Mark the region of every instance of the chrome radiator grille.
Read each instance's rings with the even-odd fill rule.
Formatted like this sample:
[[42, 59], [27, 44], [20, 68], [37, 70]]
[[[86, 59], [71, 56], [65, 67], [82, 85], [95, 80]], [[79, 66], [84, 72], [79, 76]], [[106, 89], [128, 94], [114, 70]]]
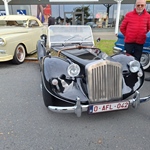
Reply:
[[109, 100], [118, 99], [122, 97], [122, 71], [121, 64], [119, 63], [106, 60], [104, 62], [104, 60], [102, 61], [96, 61], [86, 65], [86, 69], [87, 83], [88, 95], [91, 103], [92, 102], [109, 101]]

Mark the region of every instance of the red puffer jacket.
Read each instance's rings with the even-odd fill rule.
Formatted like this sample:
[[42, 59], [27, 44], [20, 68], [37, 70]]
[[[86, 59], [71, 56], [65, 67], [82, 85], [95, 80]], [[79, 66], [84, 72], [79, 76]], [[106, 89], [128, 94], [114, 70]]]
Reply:
[[138, 15], [135, 9], [134, 10], [126, 14], [125, 18], [124, 19], [121, 24], [120, 29], [120, 30], [125, 37], [125, 42], [127, 43], [131, 43], [144, 44], [146, 39], [146, 35], [147, 33], [150, 29], [150, 16], [148, 12], [144, 9], [143, 13], [140, 15]]

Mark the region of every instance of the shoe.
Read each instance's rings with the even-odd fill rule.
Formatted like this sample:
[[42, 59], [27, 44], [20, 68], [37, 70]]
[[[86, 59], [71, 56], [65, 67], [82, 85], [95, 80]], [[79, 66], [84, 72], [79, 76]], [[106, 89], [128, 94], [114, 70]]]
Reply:
[[150, 81], [150, 77], [148, 77], [144, 79], [146, 80], [144, 81]]

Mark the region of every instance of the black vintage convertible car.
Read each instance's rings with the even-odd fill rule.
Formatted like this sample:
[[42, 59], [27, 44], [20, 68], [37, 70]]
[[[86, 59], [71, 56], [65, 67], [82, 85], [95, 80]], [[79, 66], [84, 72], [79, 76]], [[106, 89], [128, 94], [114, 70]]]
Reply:
[[76, 26], [59, 26], [55, 25], [48, 28], [48, 36], [44, 35], [41, 35], [41, 40], [38, 41], [37, 46], [37, 50], [41, 76], [41, 87], [45, 106], [49, 108], [51, 111], [63, 113], [75, 113], [79, 118], [83, 112], [87, 112], [91, 114], [102, 112], [113, 111], [118, 110], [127, 109], [131, 106], [135, 108], [141, 103], [150, 100], [150, 95], [140, 99], [140, 94], [137, 90], [143, 85], [144, 79], [144, 72], [142, 67], [139, 62], [134, 59], [134, 57], [126, 55], [124, 52], [111, 56], [109, 56], [94, 46], [94, 42], [92, 32], [90, 26], [84, 26], [80, 25]]

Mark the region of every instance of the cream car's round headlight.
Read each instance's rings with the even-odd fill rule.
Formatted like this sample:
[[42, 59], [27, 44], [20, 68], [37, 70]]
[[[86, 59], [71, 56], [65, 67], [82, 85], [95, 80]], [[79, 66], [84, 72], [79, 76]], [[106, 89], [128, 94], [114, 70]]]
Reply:
[[69, 76], [74, 77], [78, 76], [80, 72], [80, 69], [79, 65], [73, 63], [69, 65], [67, 71], [69, 75]]
[[139, 61], [135, 60], [131, 61], [130, 60], [129, 67], [130, 71], [133, 73], [138, 72], [140, 69], [140, 65]]
[[1, 46], [5, 45], [5, 40], [2, 38], [0, 38], [0, 44]]

